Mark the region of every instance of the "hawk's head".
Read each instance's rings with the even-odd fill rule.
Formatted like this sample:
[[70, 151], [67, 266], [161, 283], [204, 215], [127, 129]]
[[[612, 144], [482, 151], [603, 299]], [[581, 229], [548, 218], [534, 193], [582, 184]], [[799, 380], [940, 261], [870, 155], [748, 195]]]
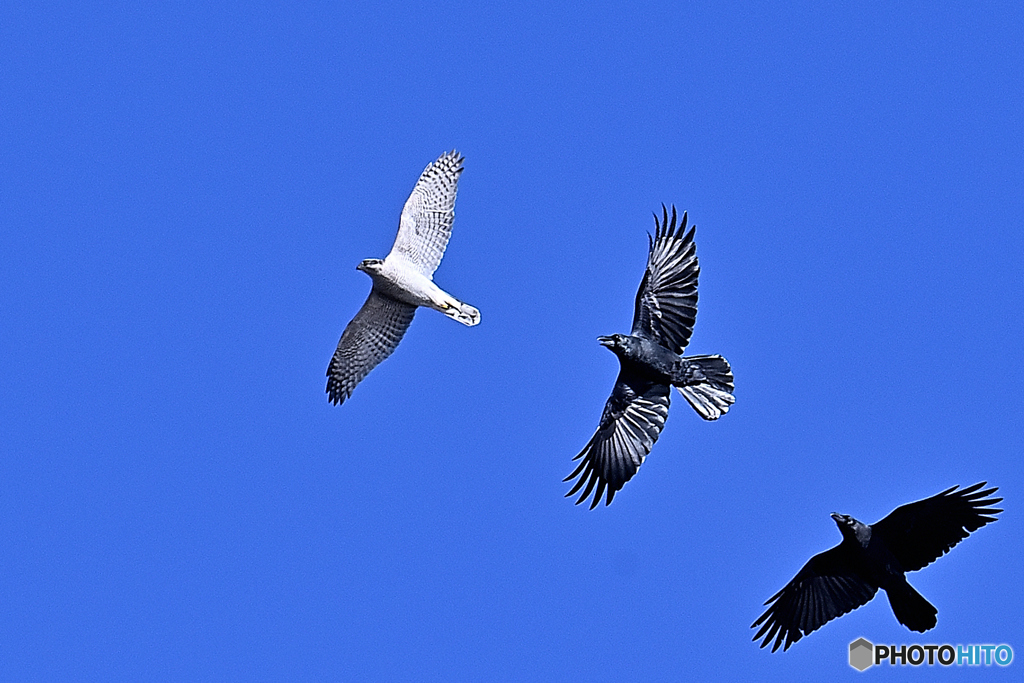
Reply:
[[369, 274], [378, 272], [384, 261], [381, 259], [366, 259], [357, 264], [357, 270], [363, 271]]

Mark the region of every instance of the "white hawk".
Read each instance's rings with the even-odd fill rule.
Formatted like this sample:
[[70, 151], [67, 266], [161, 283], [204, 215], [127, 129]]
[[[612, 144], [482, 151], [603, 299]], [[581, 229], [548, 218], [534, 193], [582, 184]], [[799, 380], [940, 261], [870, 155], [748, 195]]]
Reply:
[[477, 309], [451, 296], [434, 284], [432, 276], [440, 263], [450, 237], [458, 182], [464, 158], [455, 150], [443, 154], [425, 168], [403, 208], [398, 232], [391, 251], [385, 259], [365, 259], [356, 267], [373, 278], [372, 289], [366, 301], [345, 329], [327, 371], [326, 391], [332, 404], [341, 404], [368, 373], [394, 351], [408, 328], [419, 306], [431, 307], [468, 326], [478, 325], [481, 316]]

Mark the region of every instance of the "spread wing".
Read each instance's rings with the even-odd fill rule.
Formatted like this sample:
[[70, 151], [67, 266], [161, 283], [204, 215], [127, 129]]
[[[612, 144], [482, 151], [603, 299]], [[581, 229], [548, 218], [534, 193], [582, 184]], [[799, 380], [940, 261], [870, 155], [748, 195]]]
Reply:
[[841, 544], [811, 558], [800, 571], [786, 586], [767, 601], [768, 609], [750, 628], [762, 626], [752, 640], [764, 639], [759, 647], [764, 648], [774, 639], [773, 653], [784, 643], [784, 651], [804, 636], [816, 630], [826, 623], [867, 603], [877, 593], [877, 588], [853, 571], [854, 563], [846, 547]]
[[649, 257], [645, 274], [636, 296], [632, 334], [653, 340], [681, 355], [692, 334], [696, 314], [699, 267], [693, 240], [694, 228], [686, 232], [687, 218], [686, 212], [677, 228], [677, 212], [673, 205], [670, 223], [667, 210], [663, 204], [663, 215], [661, 223], [655, 213], [656, 232], [650, 243]]
[[919, 570], [947, 552], [972, 532], [997, 519], [994, 515], [1004, 510], [988, 507], [1000, 502], [1003, 498], [984, 498], [997, 491], [996, 487], [979, 491], [987, 482], [981, 482], [961, 490], [955, 486], [932, 497], [901, 506], [872, 526], [873, 533], [880, 533], [891, 551], [907, 572]]
[[591, 509], [597, 506], [607, 487], [606, 505], [610, 504], [616, 492], [634, 475], [657, 440], [668, 416], [670, 385], [650, 383], [631, 376], [621, 370], [615, 386], [605, 406], [598, 429], [584, 448], [573, 460], [582, 459], [576, 470], [562, 481], [580, 478], [566, 496], [571, 497], [586, 484], [585, 488], [576, 503], [581, 503], [594, 491]]
[[451, 234], [458, 181], [462, 170], [463, 157], [454, 150], [442, 155], [426, 167], [415, 186], [402, 211], [399, 230], [390, 254], [401, 254], [424, 275], [431, 277], [441, 261]]
[[326, 390], [332, 403], [340, 404], [351, 395], [355, 387], [370, 371], [391, 354], [398, 345], [414, 317], [416, 307], [396, 300], [379, 293], [373, 288], [364, 304], [344, 330], [327, 371], [328, 380]]

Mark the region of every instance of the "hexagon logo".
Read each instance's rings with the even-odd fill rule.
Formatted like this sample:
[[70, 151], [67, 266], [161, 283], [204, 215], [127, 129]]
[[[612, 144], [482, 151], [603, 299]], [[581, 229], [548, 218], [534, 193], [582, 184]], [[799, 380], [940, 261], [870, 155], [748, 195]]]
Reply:
[[862, 637], [850, 643], [849, 648], [849, 665], [861, 672], [873, 665], [873, 644]]

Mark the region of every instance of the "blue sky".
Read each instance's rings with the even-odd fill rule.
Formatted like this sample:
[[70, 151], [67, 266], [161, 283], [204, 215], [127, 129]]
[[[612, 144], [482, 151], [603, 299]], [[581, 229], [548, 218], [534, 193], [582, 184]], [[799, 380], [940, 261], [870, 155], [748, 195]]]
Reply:
[[[0, 676], [6, 680], [809, 680], [932, 675], [917, 668], [857, 673], [846, 664], [847, 643], [1009, 643], [1024, 657], [1020, 580], [1024, 375], [1023, 361], [1024, 12], [1018, 3], [862, 3], [845, 8], [806, 3], [561, 5], [261, 3], [49, 3], [6, 6], [0, 18], [0, 348], [5, 358], [1, 412]], [[619, 366], [595, 337], [628, 330], [655, 210], [665, 203], [690, 211], [701, 261], [700, 307], [689, 353], [723, 353], [735, 368], [737, 405], [718, 423], [704, 423], [677, 394], [656, 450], [608, 508], [573, 507], [562, 481], [595, 427]], [[774, 656], [749, 641], [762, 604], [813, 555], [839, 542], [831, 510], [875, 522], [898, 505], [983, 479], [1001, 488], [1006, 513], [910, 580], [939, 610], [937, 628], [921, 636], [898, 625], [883, 596]], [[371, 282], [354, 265], [389, 251], [402, 205], [423, 166], [451, 147], [466, 155], [452, 239], [435, 281], [483, 313], [475, 329], [422, 310], [399, 348], [340, 408], [327, 404], [324, 372], [342, 329], [363, 302]]]

